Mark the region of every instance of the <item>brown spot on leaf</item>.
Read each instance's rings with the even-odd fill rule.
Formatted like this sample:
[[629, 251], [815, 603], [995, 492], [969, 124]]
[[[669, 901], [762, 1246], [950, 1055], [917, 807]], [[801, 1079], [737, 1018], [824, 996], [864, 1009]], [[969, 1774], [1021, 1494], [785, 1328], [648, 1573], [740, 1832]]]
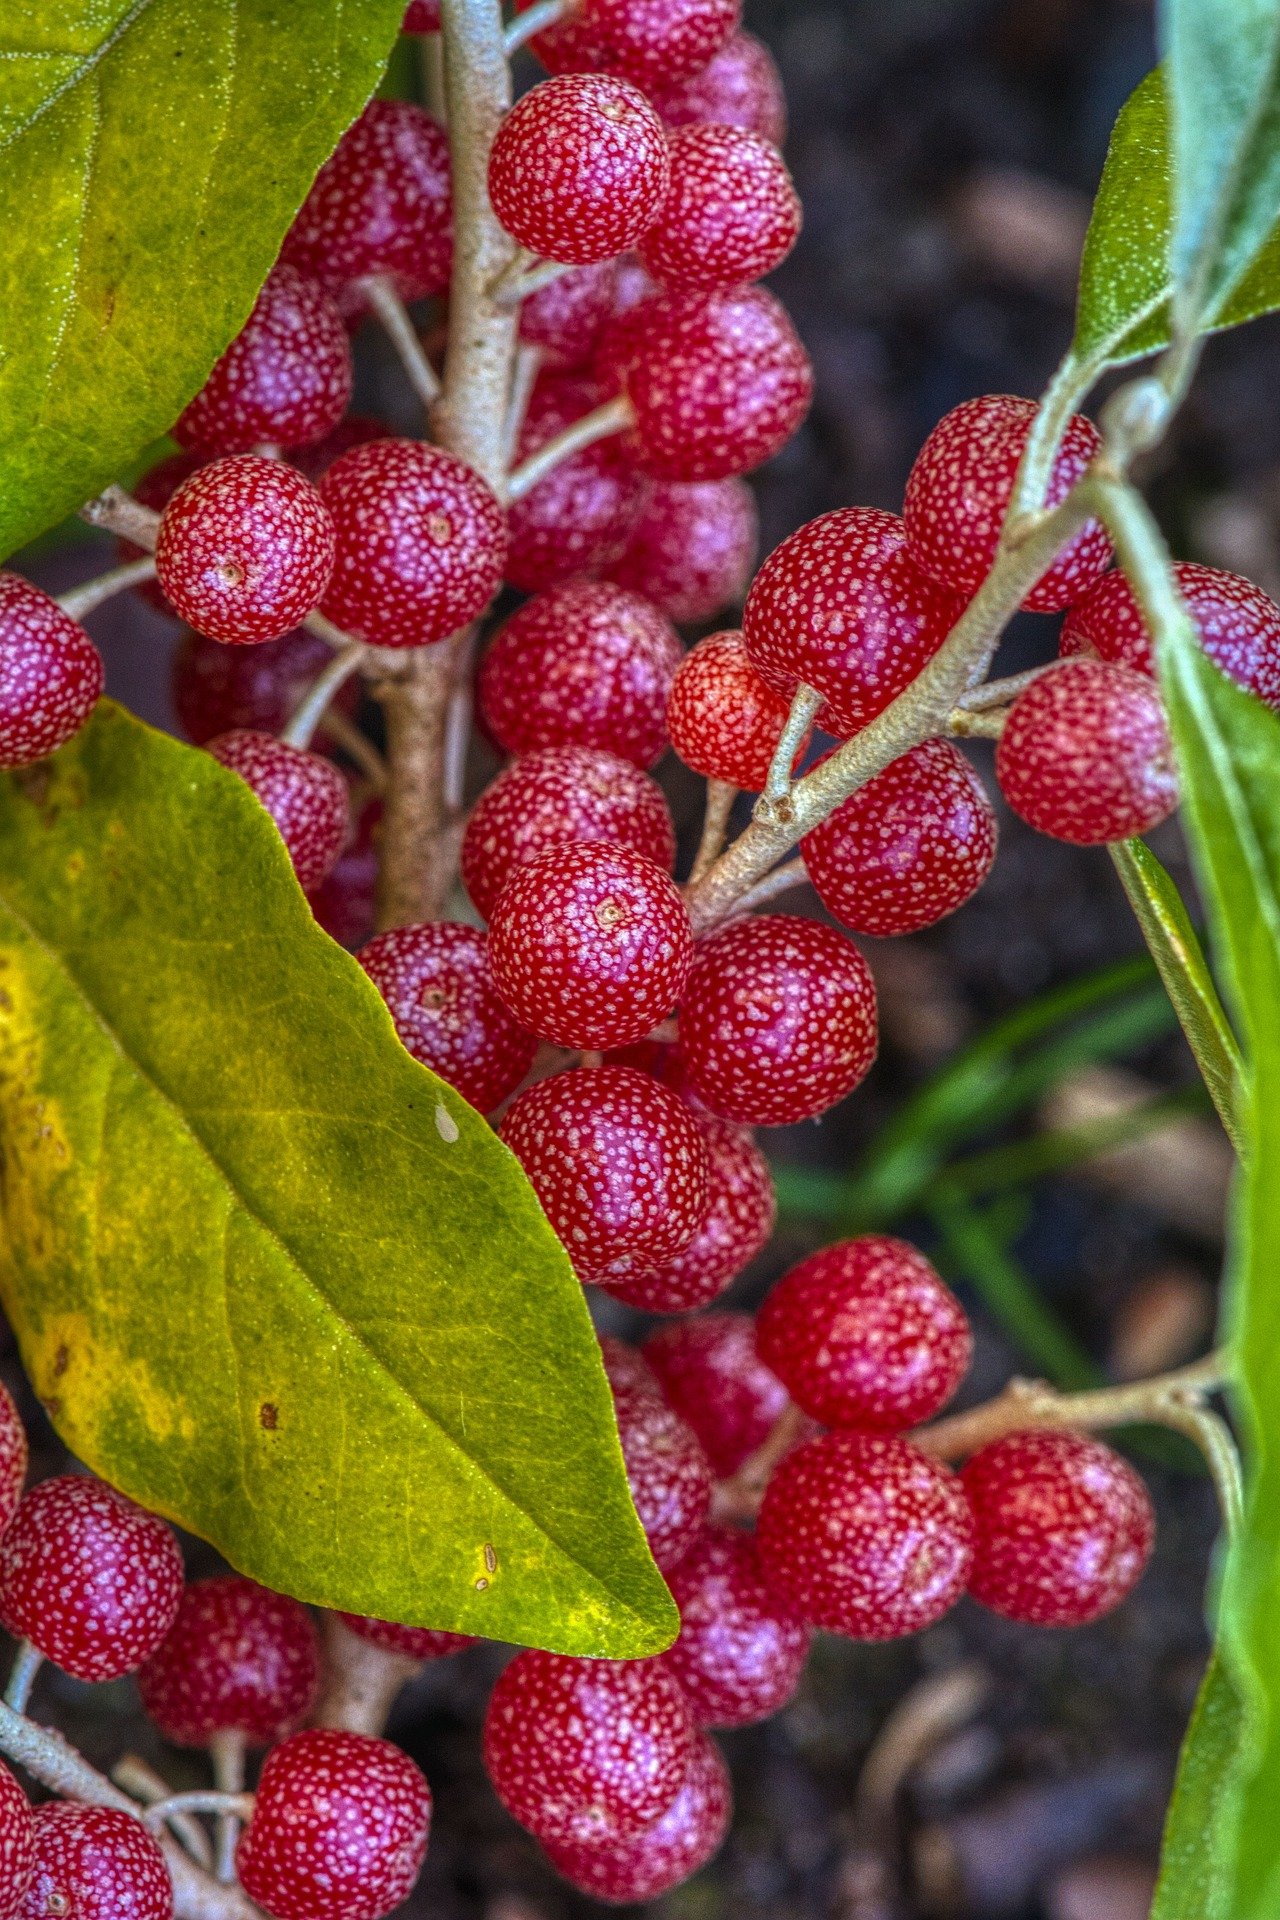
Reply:
[[268, 1432], [273, 1432], [277, 1430], [279, 1421], [278, 1408], [274, 1403], [264, 1402], [259, 1409], [259, 1422], [262, 1429]]
[[60, 1379], [66, 1372], [70, 1363], [70, 1351], [66, 1344], [62, 1342], [57, 1349], [53, 1364], [52, 1375], [54, 1379]]

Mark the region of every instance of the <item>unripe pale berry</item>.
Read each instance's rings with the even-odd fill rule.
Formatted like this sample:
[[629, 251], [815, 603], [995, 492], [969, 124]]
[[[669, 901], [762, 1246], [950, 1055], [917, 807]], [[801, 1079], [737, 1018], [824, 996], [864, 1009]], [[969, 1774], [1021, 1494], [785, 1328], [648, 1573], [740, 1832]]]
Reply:
[[[724, 44], [739, 23], [741, 0], [582, 0], [566, 20], [535, 36], [531, 45], [552, 73], [582, 72], [597, 69], [620, 73], [647, 89], [651, 83], [698, 72]], [[517, 0], [517, 13], [524, 11], [532, 0]]]
[[769, 49], [752, 34], [740, 30], [734, 33], [704, 67], [682, 79], [659, 78], [648, 90], [652, 102], [668, 126], [710, 123], [739, 127], [759, 134], [781, 148], [787, 133], [787, 107], [781, 78]]
[[501, 1122], [500, 1136], [521, 1163], [549, 1219], [584, 1282], [637, 1272], [673, 1258], [693, 1237], [706, 1206], [709, 1164], [705, 1144], [687, 1107], [676, 1096], [641, 1073], [621, 1066], [569, 1070], [537, 1083], [519, 1095]]
[[393, 929], [377, 936], [357, 956], [386, 1002], [398, 1034], [407, 1051], [451, 1085], [478, 1111], [488, 1114], [517, 1087], [532, 1066], [537, 1044], [532, 1034], [516, 1022], [496, 988], [489, 963], [488, 942], [483, 931], [460, 923], [429, 923]]
[[754, 496], [746, 482], [734, 475], [721, 480], [694, 482], [648, 481], [637, 518], [622, 555], [605, 569], [605, 577], [649, 599], [678, 624], [692, 624], [712, 619], [726, 607], [738, 603], [745, 593], [757, 553], [759, 526]]
[[304, 1606], [234, 1574], [189, 1584], [168, 1634], [137, 1674], [143, 1706], [168, 1741], [187, 1746], [205, 1746], [221, 1733], [236, 1733], [255, 1745], [272, 1744], [303, 1720], [313, 1705], [319, 1684], [319, 1652], [315, 1628]]
[[[233, 647], [188, 630], [182, 634], [170, 662], [170, 686], [177, 717], [188, 740], [201, 746], [220, 733], [241, 729], [273, 733], [281, 731], [309, 688], [333, 657], [333, 649], [321, 637], [301, 628], [253, 647]], [[340, 688], [335, 701], [344, 712], [353, 713], [359, 699], [359, 684], [353, 677]], [[317, 739], [324, 740], [323, 726], [317, 730]]]
[[20, 1910], [34, 1869], [35, 1859], [35, 1829], [32, 1810], [16, 1779], [4, 1765], [0, 1763], [0, 1920], [13, 1920]]
[[693, 1755], [696, 1735], [680, 1688], [655, 1660], [580, 1659], [527, 1649], [516, 1656], [495, 1683], [486, 1716], [483, 1741], [485, 1766], [499, 1799], [515, 1819], [546, 1844], [593, 1846], [632, 1838], [667, 1811], [677, 1796]]
[[589, 365], [602, 329], [613, 313], [618, 268], [613, 259], [572, 268], [526, 297], [520, 305], [519, 340], [540, 349], [543, 367], [561, 371], [575, 371]]
[[997, 845], [996, 815], [978, 774], [962, 752], [949, 741], [935, 738], [912, 749], [871, 779], [803, 837], [800, 845], [810, 880], [830, 914], [856, 933], [882, 937], [919, 931], [955, 911], [979, 888], [994, 863]]
[[573, 74], [547, 80], [522, 97], [504, 119], [494, 140], [489, 163], [489, 194], [497, 217], [512, 238], [535, 254], [571, 265], [585, 265], [613, 258], [634, 244], [651, 224], [662, 203], [669, 176], [667, 141], [662, 122], [639, 90], [627, 81], [604, 75]]
[[408, 1627], [367, 1616], [339, 1613], [338, 1618], [359, 1638], [373, 1645], [410, 1659], [426, 1661], [453, 1655], [479, 1643], [475, 1637], [437, 1630]]
[[350, 833], [348, 790], [341, 773], [323, 757], [260, 732], [239, 729], [216, 737], [207, 743], [207, 751], [224, 766], [242, 778], [270, 816], [284, 842], [300, 885], [306, 892], [318, 886], [332, 869]]
[[731, 1476], [765, 1440], [787, 1405], [787, 1390], [757, 1355], [752, 1317], [745, 1313], [718, 1311], [665, 1325], [648, 1337], [641, 1350], [668, 1401], [696, 1432], [719, 1476]]
[[681, 1616], [681, 1631], [674, 1645], [661, 1659], [685, 1691], [695, 1722], [702, 1728], [744, 1726], [770, 1717], [789, 1704], [797, 1689], [810, 1645], [810, 1630], [767, 1585], [753, 1537], [734, 1528], [709, 1528], [670, 1575], [669, 1584]]
[[756, 1349], [802, 1409], [827, 1426], [900, 1432], [930, 1418], [951, 1398], [968, 1368], [973, 1340], [964, 1310], [927, 1259], [909, 1243], [886, 1235], [870, 1235], [822, 1249], [792, 1268], [776, 1286], [757, 1315]]
[[15, 1920], [53, 1920], [53, 1916], [68, 1916], [70, 1920], [172, 1920], [174, 1908], [172, 1882], [160, 1847], [135, 1817], [117, 1809], [49, 1802], [34, 1811], [35, 1860], [25, 1896], [16, 1909]]
[[0, 571], [0, 766], [12, 767], [43, 758], [72, 737], [87, 720], [102, 691], [104, 679], [102, 660], [87, 633], [49, 597], [18, 575]]
[[819, 723], [844, 737], [860, 730], [905, 690], [940, 647], [963, 610], [962, 600], [932, 583], [916, 568], [908, 554], [901, 519], [878, 509], [856, 507], [836, 510], [806, 524], [775, 549], [757, 573], [743, 611], [743, 631], [750, 658], [771, 685], [789, 696], [800, 680], [825, 696]]
[[[509, 546], [504, 575], [509, 584], [529, 592], [553, 588], [579, 574], [593, 573], [620, 555], [639, 511], [644, 483], [629, 462], [620, 436], [612, 435], [560, 460], [530, 491], [507, 507]], [[605, 394], [591, 378], [554, 374], [538, 381], [516, 447], [517, 464], [532, 455], [574, 422], [591, 412]]]
[[715, 1856], [728, 1832], [733, 1810], [731, 1780], [717, 1745], [704, 1734], [696, 1740], [680, 1792], [665, 1813], [630, 1839], [590, 1845], [569, 1846], [548, 1844], [545, 1851], [554, 1868], [578, 1889], [598, 1902], [623, 1905], [655, 1900], [680, 1885]]
[[28, 1465], [28, 1444], [25, 1430], [17, 1408], [7, 1389], [0, 1383], [0, 1535], [4, 1534], [20, 1502]]
[[801, 206], [785, 162], [775, 146], [761, 136], [738, 128], [707, 124], [677, 129], [670, 141], [670, 183], [656, 219], [637, 244], [641, 260], [656, 279], [669, 287], [707, 292], [744, 285], [772, 272], [794, 247], [801, 227]]
[[960, 1479], [905, 1440], [876, 1434], [832, 1433], [793, 1448], [775, 1471], [764, 1494], [755, 1537], [768, 1583], [810, 1624], [857, 1639], [879, 1640], [919, 1631], [944, 1615], [963, 1593], [973, 1558], [974, 1523]]
[[183, 1590], [183, 1565], [177, 1542], [169, 1526], [102, 1483], [70, 1475], [43, 1481], [25, 1495], [0, 1543], [0, 1616], [11, 1634], [30, 1640], [45, 1657], [79, 1680], [98, 1682], [118, 1678], [137, 1669], [165, 1637], [175, 1618]]
[[291, 466], [271, 458], [245, 453], [206, 465], [178, 488], [161, 515], [155, 552], [158, 583], [176, 614], [200, 632], [228, 644], [251, 644], [275, 639], [299, 625], [318, 604], [330, 578], [335, 554], [334, 522], [314, 486]]
[[239, 1843], [235, 1862], [245, 1892], [275, 1920], [380, 1920], [409, 1896], [426, 1855], [433, 1801], [427, 1782], [410, 1758], [386, 1740], [349, 1732], [313, 1728], [292, 1736], [269, 1752], [259, 1780], [253, 1814]]
[[707, 636], [685, 657], [673, 681], [667, 707], [667, 725], [673, 747], [684, 763], [707, 779], [716, 779], [756, 793], [764, 788], [791, 702], [769, 685], [750, 660], [740, 632], [728, 631]]
[[714, 1486], [711, 1464], [692, 1429], [653, 1389], [613, 1389], [620, 1443], [632, 1498], [656, 1564], [665, 1573], [678, 1566], [706, 1525]]
[[500, 585], [507, 549], [506, 519], [496, 497], [477, 473], [450, 454], [416, 441], [389, 439], [362, 444], [337, 459], [323, 477], [319, 493], [332, 518], [336, 536], [335, 564], [321, 605], [326, 615], [349, 633], [380, 647], [404, 647], [431, 644], [459, 630], [485, 609]]
[[1010, 1434], [981, 1448], [964, 1466], [962, 1477], [975, 1519], [975, 1550], [969, 1590], [987, 1606], [1013, 1620], [1043, 1626], [1078, 1627], [1097, 1619], [1117, 1606], [1137, 1583], [1154, 1545], [1155, 1517], [1144, 1483], [1124, 1459], [1098, 1439], [1072, 1432], [1030, 1431]]
[[1148, 676], [1108, 663], [1079, 658], [1042, 675], [1011, 706], [997, 749], [996, 770], [1002, 793], [1012, 808], [1036, 830], [1078, 845], [1104, 844], [1144, 833], [1166, 818], [1177, 806], [1178, 792], [1172, 744], [1159, 694]]
[[[1019, 463], [1039, 407], [1035, 401], [1008, 395], [986, 395], [964, 402], [945, 416], [926, 439], [909, 476], [903, 506], [910, 557], [931, 579], [968, 598], [990, 572]], [[1030, 611], [1053, 612], [1075, 604], [1110, 565], [1113, 552], [1106, 531], [1092, 519], [1073, 537], [1022, 603]], [[1058, 505], [1082, 476], [1102, 445], [1092, 422], [1077, 414], [1068, 421], [1045, 495], [1046, 506]]]
[[513, 762], [486, 789], [474, 807], [463, 840], [460, 873], [476, 910], [488, 918], [508, 880], [519, 868], [549, 848], [571, 842], [597, 842], [629, 846], [669, 873], [674, 865], [676, 850], [674, 829], [664, 795], [656, 783], [629, 762], [602, 750], [584, 747], [555, 747], [533, 752]]
[[[1225, 673], [1272, 706], [1280, 709], [1280, 606], [1252, 582], [1236, 574], [1192, 563], [1176, 563], [1172, 572], [1205, 652]], [[1151, 639], [1131, 585], [1123, 572], [1116, 570], [1104, 575], [1065, 619], [1059, 644], [1062, 655], [1089, 655], [1151, 675], [1155, 670]]]
[[866, 960], [843, 934], [825, 924], [787, 914], [735, 921], [699, 943], [680, 1007], [680, 1045], [692, 1086], [714, 1113], [746, 1125], [783, 1125], [818, 1116], [844, 1098], [863, 1080], [875, 1057], [878, 1037], [875, 988]]

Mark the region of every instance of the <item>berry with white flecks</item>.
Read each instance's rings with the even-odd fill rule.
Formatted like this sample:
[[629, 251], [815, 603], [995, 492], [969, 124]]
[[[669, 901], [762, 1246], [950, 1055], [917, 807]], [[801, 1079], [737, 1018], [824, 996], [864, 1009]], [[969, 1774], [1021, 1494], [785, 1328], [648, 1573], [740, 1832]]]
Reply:
[[810, 1630], [767, 1584], [753, 1537], [733, 1529], [718, 1527], [708, 1529], [668, 1577], [681, 1617], [680, 1637], [661, 1659], [683, 1688], [696, 1722], [702, 1728], [745, 1726], [767, 1718], [783, 1709], [795, 1695], [809, 1650]]
[[[181, 484], [207, 463], [204, 454], [184, 452], [168, 456], [149, 469], [135, 481], [132, 491], [138, 503], [160, 513]], [[173, 617], [173, 611], [158, 582], [153, 578], [139, 583], [131, 590], [159, 613]], [[115, 544], [118, 564], [132, 563], [146, 556], [146, 550], [121, 537]]]
[[168, 1741], [187, 1746], [207, 1746], [218, 1734], [231, 1733], [259, 1746], [271, 1744], [302, 1722], [314, 1703], [319, 1685], [319, 1648], [310, 1614], [297, 1602], [235, 1575], [209, 1578], [188, 1585], [169, 1633], [137, 1673], [143, 1706]]
[[[1176, 563], [1172, 573], [1205, 652], [1225, 673], [1273, 707], [1280, 708], [1280, 606], [1258, 586], [1238, 574], [1193, 563]], [[1117, 569], [1103, 576], [1068, 614], [1060, 636], [1060, 654], [1092, 656], [1151, 675], [1155, 672], [1153, 644], [1127, 575]]]
[[713, 1489], [713, 1472], [705, 1451], [688, 1425], [654, 1390], [613, 1388], [619, 1435], [631, 1496], [657, 1566], [665, 1573], [678, 1566], [706, 1525]]
[[438, 1630], [408, 1627], [367, 1616], [339, 1613], [338, 1617], [352, 1633], [369, 1644], [413, 1660], [426, 1661], [450, 1656], [479, 1643], [475, 1637]]
[[710, 123], [739, 127], [757, 133], [781, 148], [787, 133], [787, 107], [781, 78], [769, 49], [752, 34], [740, 30], [734, 33], [704, 67], [682, 79], [659, 78], [648, 90], [652, 102], [668, 126], [681, 126]]
[[318, 887], [308, 890], [308, 900], [318, 924], [338, 943], [354, 951], [370, 938], [374, 924], [383, 802], [374, 794], [361, 807], [350, 836], [334, 864]]
[[704, 124], [677, 129], [670, 139], [670, 182], [657, 218], [637, 244], [641, 260], [658, 281], [672, 288], [709, 291], [745, 285], [771, 272], [789, 254], [800, 233], [801, 206], [788, 170], [777, 148], [759, 135], [727, 126]]
[[[538, 56], [553, 74], [603, 70], [620, 73], [647, 89], [652, 83], [699, 72], [726, 42], [739, 23], [741, 0], [582, 0], [567, 19], [536, 35], [531, 43]], [[517, 15], [533, 1], [517, 0]]]
[[46, 757], [74, 735], [87, 720], [103, 690], [104, 672], [101, 658], [85, 630], [46, 595], [17, 574], [0, 571], [0, 767], [18, 766]]
[[630, 1839], [587, 1845], [547, 1845], [545, 1849], [552, 1864], [570, 1883], [596, 1901], [624, 1905], [654, 1900], [677, 1887], [706, 1864], [720, 1848], [728, 1832], [733, 1810], [732, 1789], [728, 1770], [716, 1744], [705, 1735], [696, 1740], [683, 1783], [672, 1805], [656, 1820]]
[[[528, 592], [554, 588], [578, 574], [595, 572], [622, 552], [641, 505], [643, 483], [627, 459], [621, 438], [614, 434], [560, 460], [534, 487], [508, 507], [509, 550], [504, 574], [508, 583]], [[576, 375], [551, 375], [538, 380], [516, 446], [516, 464], [533, 455], [570, 425], [591, 412], [605, 395], [593, 380]]]
[[37, 1808], [34, 1815], [34, 1861], [25, 1895], [16, 1908], [15, 1920], [53, 1920], [53, 1916], [69, 1916], [71, 1920], [172, 1920], [174, 1905], [172, 1882], [159, 1845], [134, 1816], [118, 1809], [51, 1802]]
[[746, 592], [758, 548], [759, 522], [754, 496], [746, 482], [735, 475], [721, 480], [685, 482], [648, 480], [637, 518], [622, 555], [605, 569], [605, 577], [653, 602], [677, 624], [692, 624], [712, 619], [726, 607], [738, 603]]
[[422, 35], [440, 31], [441, 21], [439, 0], [410, 0], [401, 25], [401, 31], [407, 34]]
[[744, 1313], [718, 1311], [671, 1323], [649, 1336], [641, 1350], [668, 1401], [696, 1432], [719, 1475], [731, 1476], [768, 1436], [788, 1404], [787, 1390], [757, 1355], [752, 1317]]
[[[767, 683], [751, 661], [740, 632], [728, 631], [707, 636], [685, 657], [673, 681], [667, 707], [667, 726], [675, 752], [694, 772], [757, 793], [764, 788], [791, 703]], [[797, 749], [797, 761], [803, 753], [808, 740]]]
[[614, 310], [618, 270], [616, 261], [611, 259], [571, 268], [523, 299], [520, 309], [519, 338], [525, 344], [539, 348], [544, 368], [560, 371], [576, 371], [590, 364], [601, 331]]
[[[231, 647], [190, 630], [181, 635], [170, 663], [170, 687], [177, 716], [187, 739], [201, 746], [220, 733], [241, 729], [273, 733], [281, 731], [313, 683], [333, 658], [333, 648], [319, 636], [299, 628], [275, 640], [250, 647]], [[336, 703], [344, 712], [354, 712], [361, 689], [353, 677], [337, 692]], [[317, 730], [317, 738], [324, 739], [323, 726]]]
[[19, 1505], [27, 1472], [29, 1456], [27, 1437], [19, 1412], [8, 1390], [0, 1383], [0, 1536], [4, 1533]]
[[1159, 694], [1149, 677], [1122, 666], [1081, 658], [1044, 674], [1021, 693], [1009, 711], [997, 749], [996, 770], [1001, 791], [1013, 810], [1039, 832], [1077, 844], [1104, 844], [1146, 832], [1168, 816], [1178, 803], [1178, 786], [1172, 744]]
[[324, 757], [253, 730], [237, 730], [216, 737], [207, 743], [207, 751], [224, 766], [244, 780], [273, 821], [285, 845], [301, 887], [306, 892], [318, 886], [331, 871], [350, 833], [350, 817], [347, 786], [340, 772]]
[[0, 1763], [0, 1920], [14, 1920], [20, 1910], [34, 1869], [35, 1857], [35, 1829], [32, 1810], [16, 1779], [4, 1765]]

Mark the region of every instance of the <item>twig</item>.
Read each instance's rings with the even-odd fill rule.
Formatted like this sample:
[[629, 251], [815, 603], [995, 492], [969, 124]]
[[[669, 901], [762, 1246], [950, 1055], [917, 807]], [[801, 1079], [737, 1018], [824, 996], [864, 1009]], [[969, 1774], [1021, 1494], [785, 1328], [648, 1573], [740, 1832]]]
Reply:
[[374, 276], [362, 282], [361, 289], [395, 350], [407, 379], [423, 405], [428, 417], [441, 392], [441, 383], [424, 350], [418, 334], [404, 304], [391, 281], [383, 276]]
[[511, 387], [503, 426], [503, 463], [508, 469], [513, 463], [530, 402], [544, 358], [542, 347], [530, 342], [520, 342], [516, 349]]
[[545, 444], [512, 471], [506, 484], [505, 497], [510, 503], [522, 499], [562, 461], [601, 440], [628, 429], [634, 423], [634, 413], [630, 401], [624, 396], [617, 396], [588, 413]]
[[[136, 1755], [127, 1754], [111, 1769], [111, 1776], [117, 1785], [147, 1806], [156, 1804], [172, 1796], [172, 1786]], [[212, 1871], [214, 1863], [213, 1850], [207, 1833], [194, 1816], [178, 1814], [171, 1821], [172, 1831], [199, 1865], [206, 1871]]]
[[249, 1794], [233, 1794], [210, 1790], [196, 1790], [172, 1795], [148, 1807], [141, 1815], [142, 1823], [154, 1833], [159, 1831], [172, 1817], [185, 1814], [209, 1813], [230, 1816], [236, 1820], [247, 1821], [253, 1814], [253, 1796]]
[[422, 1663], [370, 1643], [356, 1635], [334, 1614], [325, 1614], [323, 1621], [326, 1657], [326, 1684], [314, 1717], [317, 1726], [381, 1736], [393, 1702], [405, 1683], [419, 1673]]
[[111, 531], [150, 552], [154, 550], [160, 518], [159, 513], [140, 504], [120, 486], [113, 484], [79, 508], [79, 516], [89, 524]]
[[522, 249], [497, 278], [493, 286], [492, 295], [496, 305], [506, 310], [517, 309], [525, 299], [556, 281], [572, 270], [569, 264], [541, 258]]
[[148, 554], [136, 560], [121, 564], [57, 598], [62, 611], [79, 621], [98, 606], [118, 593], [155, 578], [155, 564], [152, 556]]
[[948, 718], [945, 729], [947, 735], [958, 738], [984, 738], [997, 740], [1002, 736], [1008, 716], [1008, 708], [1000, 707], [984, 711], [973, 712], [961, 707], [956, 707]]
[[712, 1519], [722, 1523], [754, 1518], [773, 1470], [802, 1436], [808, 1424], [807, 1417], [796, 1405], [788, 1404], [763, 1443], [747, 1459], [732, 1477], [719, 1483], [715, 1490], [712, 1509]]
[[956, 710], [974, 713], [1007, 706], [1037, 680], [1069, 663], [1068, 659], [1059, 658], [1018, 674], [994, 680], [988, 680], [966, 691], [956, 702]]
[[803, 857], [798, 856], [774, 869], [738, 900], [735, 912], [741, 914], [752, 913], [790, 890], [808, 883], [809, 877]]
[[537, 3], [515, 17], [506, 29], [505, 39], [507, 55], [513, 54], [533, 37], [558, 23], [571, 11], [573, 0], [537, 0]]
[[715, 861], [723, 847], [733, 806], [740, 790], [730, 782], [712, 779], [707, 781], [702, 835], [690, 874], [690, 883], [697, 880]]
[[30, 1641], [24, 1639], [19, 1644], [4, 1697], [5, 1704], [20, 1714], [26, 1714], [34, 1681], [43, 1662], [43, 1657]]
[[460, 814], [464, 801], [467, 758], [470, 739], [474, 696], [473, 673], [475, 654], [479, 636], [478, 622], [464, 637], [458, 648], [454, 664], [454, 673], [446, 717], [443, 756], [443, 795], [446, 814], [451, 817]]
[[281, 736], [285, 743], [301, 748], [309, 748], [315, 732], [336, 694], [367, 657], [364, 643], [356, 642], [335, 657], [317, 678], [295, 710]]
[[[209, 1744], [216, 1788], [220, 1794], [233, 1797], [244, 1795], [246, 1767], [246, 1741], [243, 1735], [233, 1730], [215, 1735]], [[218, 1880], [229, 1885], [236, 1879], [235, 1858], [242, 1822], [233, 1809], [221, 1812], [217, 1825], [217, 1857], [216, 1872]]]
[[358, 726], [354, 723], [338, 708], [331, 706], [324, 717], [324, 730], [338, 747], [352, 759], [377, 793], [385, 793], [387, 782], [387, 766], [378, 750]]
[[823, 702], [823, 696], [802, 682], [798, 687], [772, 759], [762, 799], [768, 804], [763, 808], [757, 803], [757, 817], [781, 820], [787, 818], [787, 806], [792, 786], [795, 761], [814, 724]]
[[435, 872], [437, 844], [444, 821], [444, 738], [456, 651], [463, 636], [456, 636], [428, 648], [416, 650], [408, 673], [371, 681], [372, 691], [384, 709], [389, 780], [385, 791], [378, 893], [377, 924], [379, 931], [432, 918], [440, 891]]

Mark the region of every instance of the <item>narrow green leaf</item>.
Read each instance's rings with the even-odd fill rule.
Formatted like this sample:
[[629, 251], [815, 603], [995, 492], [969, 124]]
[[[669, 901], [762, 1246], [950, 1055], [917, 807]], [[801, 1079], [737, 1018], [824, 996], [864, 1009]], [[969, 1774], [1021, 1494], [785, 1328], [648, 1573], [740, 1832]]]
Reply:
[[80, 0], [0, 0], [0, 379], [0, 557], [74, 510], [173, 421], [245, 318], [315, 172], [372, 93], [395, 39], [404, 0], [310, 0], [305, 7], [264, 0]]
[[275, 831], [246, 787], [212, 760], [104, 703], [87, 728], [52, 760], [0, 780], [0, 1292], [36, 1389], [72, 1450], [118, 1486], [213, 1542], [237, 1568], [315, 1604], [585, 1654], [645, 1655], [667, 1644], [679, 1622], [629, 1500], [607, 1384], [581, 1289], [516, 1162], [481, 1117], [402, 1049], [373, 983], [315, 924]]
[[1224, 1902], [1228, 1890], [1221, 1880], [1219, 1863], [1232, 1846], [1232, 1826], [1248, 1730], [1240, 1699], [1220, 1653], [1210, 1661], [1188, 1730], [1165, 1826], [1160, 1878], [1149, 1920], [1233, 1920]]

